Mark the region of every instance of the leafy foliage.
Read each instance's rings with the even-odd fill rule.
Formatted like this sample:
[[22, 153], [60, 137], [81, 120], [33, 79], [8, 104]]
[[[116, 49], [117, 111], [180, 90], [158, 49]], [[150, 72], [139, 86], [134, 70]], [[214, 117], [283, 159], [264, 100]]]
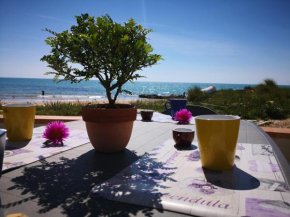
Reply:
[[271, 79], [265, 79], [263, 83], [259, 84], [256, 88], [256, 91], [263, 93], [272, 93], [277, 91], [278, 87], [275, 81]]
[[187, 97], [188, 101], [190, 101], [194, 102], [199, 101], [204, 97], [204, 93], [201, 91], [200, 87], [196, 86], [193, 87], [188, 89], [187, 93]]
[[60, 77], [64, 80], [68, 80], [74, 83], [84, 80], [88, 80], [95, 77], [98, 78], [103, 87], [105, 88], [110, 107], [114, 107], [118, 95], [122, 92], [131, 93], [121, 88], [126, 82], [136, 80], [142, 76], [135, 72], [153, 65], [162, 59], [160, 55], [150, 53], [154, 50], [147, 41], [147, 34], [154, 30], [144, 28], [140, 25], [137, 25], [133, 19], [130, 19], [122, 25], [114, 22], [109, 15], [95, 18], [85, 13], [80, 16], [76, 16], [77, 25], [73, 25], [69, 32], [68, 30], [58, 33], [48, 29], [44, 29], [53, 35], [53, 37], [48, 37], [46, 42], [51, 48], [51, 54], [42, 56], [41, 61], [46, 61], [49, 67], [55, 71], [45, 73], [55, 75], [54, 80], [58, 82]]
[[255, 89], [253, 87], [249, 85], [250, 86], [245, 86], [244, 89], [246, 91], [253, 91]]
[[287, 112], [285, 109], [278, 107], [277, 106], [270, 103], [266, 106], [265, 111], [266, 114], [269, 118], [274, 119], [284, 119], [288, 116], [286, 116]]
[[210, 94], [206, 94], [202, 100], [193, 102], [192, 103], [210, 108], [217, 112], [219, 114], [237, 115], [245, 119], [284, 119], [290, 116], [290, 89], [284, 88], [278, 88], [274, 91], [268, 92], [261, 92], [256, 90], [258, 89], [254, 88], [249, 91], [248, 89], [240, 90], [234, 90], [230, 89], [226, 90], [219, 90], [214, 93]]

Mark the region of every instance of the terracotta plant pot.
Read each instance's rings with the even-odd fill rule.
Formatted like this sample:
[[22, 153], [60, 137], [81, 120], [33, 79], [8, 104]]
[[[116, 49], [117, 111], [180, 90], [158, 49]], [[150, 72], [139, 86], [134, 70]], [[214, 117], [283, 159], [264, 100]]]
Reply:
[[[82, 107], [82, 113], [83, 119], [86, 123], [87, 132], [91, 143], [97, 151], [108, 153], [117, 152], [124, 150], [128, 143], [130, 139], [132, 131], [134, 121], [136, 120], [137, 113], [137, 109], [129, 106], [130, 105], [119, 105], [123, 108], [116, 109], [93, 108], [89, 107]], [[124, 108], [126, 106], [129, 108]]]

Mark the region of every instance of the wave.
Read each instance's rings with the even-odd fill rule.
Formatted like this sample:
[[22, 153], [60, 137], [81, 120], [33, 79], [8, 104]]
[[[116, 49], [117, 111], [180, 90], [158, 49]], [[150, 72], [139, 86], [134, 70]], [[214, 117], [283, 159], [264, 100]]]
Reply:
[[105, 98], [105, 96], [95, 95], [97, 96], [81, 95], [38, 95], [35, 97], [43, 99], [58, 99], [56, 98], [63, 99], [96, 99]]
[[87, 98], [91, 99], [95, 99], [106, 98], [105, 96], [90, 96]]
[[[52, 102], [60, 101], [64, 102], [69, 101], [86, 101], [90, 102], [97, 101], [107, 101], [107, 97], [103, 95], [30, 95], [20, 94], [11, 96], [4, 96], [0, 94], [0, 102], [27, 102], [31, 103], [36, 102]], [[118, 98], [118, 100], [135, 100], [140, 99], [138, 95], [127, 95], [120, 94]]]

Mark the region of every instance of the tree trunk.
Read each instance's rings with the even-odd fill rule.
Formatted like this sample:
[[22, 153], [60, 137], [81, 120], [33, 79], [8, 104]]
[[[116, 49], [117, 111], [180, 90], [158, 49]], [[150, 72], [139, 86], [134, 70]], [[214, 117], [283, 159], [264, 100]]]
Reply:
[[113, 99], [112, 98], [110, 90], [110, 86], [109, 88], [106, 88], [106, 92], [107, 98], [109, 102], [107, 103], [109, 103], [109, 107], [112, 108], [113, 108], [115, 104], [115, 100]]
[[114, 101], [118, 100], [117, 99], [117, 97], [121, 91], [122, 87], [122, 85], [121, 85], [119, 86], [118, 87], [116, 93], [114, 97]]

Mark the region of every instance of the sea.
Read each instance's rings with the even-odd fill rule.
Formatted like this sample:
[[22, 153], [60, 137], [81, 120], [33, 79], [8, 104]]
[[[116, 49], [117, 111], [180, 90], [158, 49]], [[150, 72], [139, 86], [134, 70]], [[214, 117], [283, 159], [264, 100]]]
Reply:
[[[83, 81], [79, 83], [72, 83], [68, 81], [58, 82], [60, 83], [54, 83], [52, 79], [15, 78], [0, 78], [0, 102], [38, 102], [61, 101], [105, 101], [106, 97], [105, 90], [99, 82], [98, 80]], [[202, 89], [214, 85], [217, 90], [224, 89], [231, 89], [235, 90], [242, 89], [246, 86], [256, 86], [253, 84], [232, 84], [210, 83], [189, 83], [167, 82], [149, 82], [137, 81], [133, 83], [127, 82], [122, 88], [132, 92], [132, 96], [126, 93], [121, 93], [118, 98], [118, 100], [137, 100], [141, 94], [154, 94], [162, 96], [168, 96], [172, 94], [181, 95], [190, 88], [196, 86], [200, 87]], [[290, 88], [290, 85], [281, 85], [281, 87]], [[44, 95], [42, 95], [42, 91], [44, 91]]]

